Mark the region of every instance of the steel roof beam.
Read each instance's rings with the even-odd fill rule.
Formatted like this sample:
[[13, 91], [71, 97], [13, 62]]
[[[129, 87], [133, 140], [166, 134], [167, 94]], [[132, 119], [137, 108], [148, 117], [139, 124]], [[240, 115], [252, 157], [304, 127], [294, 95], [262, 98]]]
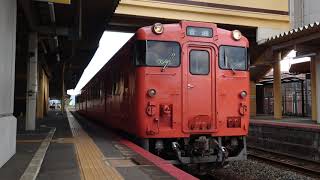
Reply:
[[57, 27], [41, 26], [37, 26], [33, 28], [33, 30], [41, 34], [43, 34], [55, 36], [69, 36], [70, 34], [70, 30], [69, 28], [61, 27]]

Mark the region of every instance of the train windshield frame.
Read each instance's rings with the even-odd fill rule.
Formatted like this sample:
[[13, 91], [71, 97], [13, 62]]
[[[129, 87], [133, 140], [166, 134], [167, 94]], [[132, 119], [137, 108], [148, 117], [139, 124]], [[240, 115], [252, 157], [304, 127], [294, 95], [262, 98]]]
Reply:
[[160, 67], [179, 67], [181, 63], [181, 48], [179, 43], [174, 41], [161, 41], [149, 40], [143, 41], [141, 40], [136, 42], [135, 47], [135, 62], [136, 66]]
[[248, 56], [248, 50], [246, 47], [234, 46], [223, 45], [219, 47], [219, 67], [224, 70], [243, 71], [247, 71], [248, 69], [248, 61], [249, 63]]

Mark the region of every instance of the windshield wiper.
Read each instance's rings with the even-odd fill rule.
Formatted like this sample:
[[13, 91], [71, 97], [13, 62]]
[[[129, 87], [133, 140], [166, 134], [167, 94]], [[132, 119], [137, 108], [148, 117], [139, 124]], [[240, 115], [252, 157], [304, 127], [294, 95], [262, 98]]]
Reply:
[[161, 70], [162, 73], [164, 70], [165, 70], [169, 63], [169, 59], [168, 61], [165, 61], [165, 63]]
[[230, 62], [228, 61], [225, 51], [224, 52], [225, 63], [226, 61], [225, 65], [226, 63], [228, 67], [230, 67], [234, 75], [236, 72], [234, 68]]
[[173, 59], [175, 56], [174, 50], [172, 48], [172, 52], [166, 60], [165, 58], [165, 63], [161, 70], [162, 73], [165, 69], [166, 69], [169, 64], [172, 59], [173, 61]]
[[234, 74], [236, 73], [235, 68], [234, 70], [233, 64], [232, 66], [229, 62], [229, 65]]

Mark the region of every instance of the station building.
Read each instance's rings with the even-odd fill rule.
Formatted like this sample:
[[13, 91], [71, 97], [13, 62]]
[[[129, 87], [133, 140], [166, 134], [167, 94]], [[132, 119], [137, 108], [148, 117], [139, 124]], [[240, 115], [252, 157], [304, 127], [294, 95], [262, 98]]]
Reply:
[[113, 1], [106, 3], [94, 1], [90, 2], [63, 0], [33, 1], [12, 1], [6, 0], [1, 3], [2, 10], [1, 35], [1, 68], [1, 116], [0, 127], [4, 129], [0, 134], [1, 149], [0, 164], [2, 165], [15, 153], [15, 141], [16, 127], [20, 130], [36, 130], [36, 119], [42, 119], [48, 110], [49, 97], [53, 99], [65, 99], [66, 89], [72, 89], [79, 79], [84, 68], [88, 63], [98, 45], [99, 38], [105, 29], [118, 31], [133, 32], [140, 27], [158, 22], [168, 23], [182, 20], [201, 21], [217, 23], [220, 27], [232, 30], [239, 29], [250, 39], [250, 44], [257, 44], [272, 35], [288, 30], [290, 26], [288, 11], [288, 2], [284, 0], [271, 2], [266, 0], [260, 1], [215, 1], [201, 0], [195, 1], [183, 0], [179, 1], [163, 0], [146, 1], [132, 0]]

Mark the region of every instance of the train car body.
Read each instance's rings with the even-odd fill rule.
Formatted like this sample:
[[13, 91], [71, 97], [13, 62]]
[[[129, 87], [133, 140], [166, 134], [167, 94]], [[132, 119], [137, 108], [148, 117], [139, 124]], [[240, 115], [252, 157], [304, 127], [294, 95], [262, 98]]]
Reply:
[[246, 152], [245, 137], [248, 133], [249, 123], [249, 79], [247, 51], [249, 41], [238, 31], [230, 31], [217, 28], [216, 24], [210, 23], [182, 21], [176, 24], [156, 24], [152, 26], [140, 28], [135, 34], [94, 77], [83, 89], [81, 95], [77, 97], [77, 104], [78, 112], [90, 118], [101, 122], [110, 127], [121, 130], [140, 139], [144, 148], [160, 155], [173, 157], [181, 163], [186, 164], [201, 164], [206, 163], [221, 164], [227, 161], [246, 159]]

